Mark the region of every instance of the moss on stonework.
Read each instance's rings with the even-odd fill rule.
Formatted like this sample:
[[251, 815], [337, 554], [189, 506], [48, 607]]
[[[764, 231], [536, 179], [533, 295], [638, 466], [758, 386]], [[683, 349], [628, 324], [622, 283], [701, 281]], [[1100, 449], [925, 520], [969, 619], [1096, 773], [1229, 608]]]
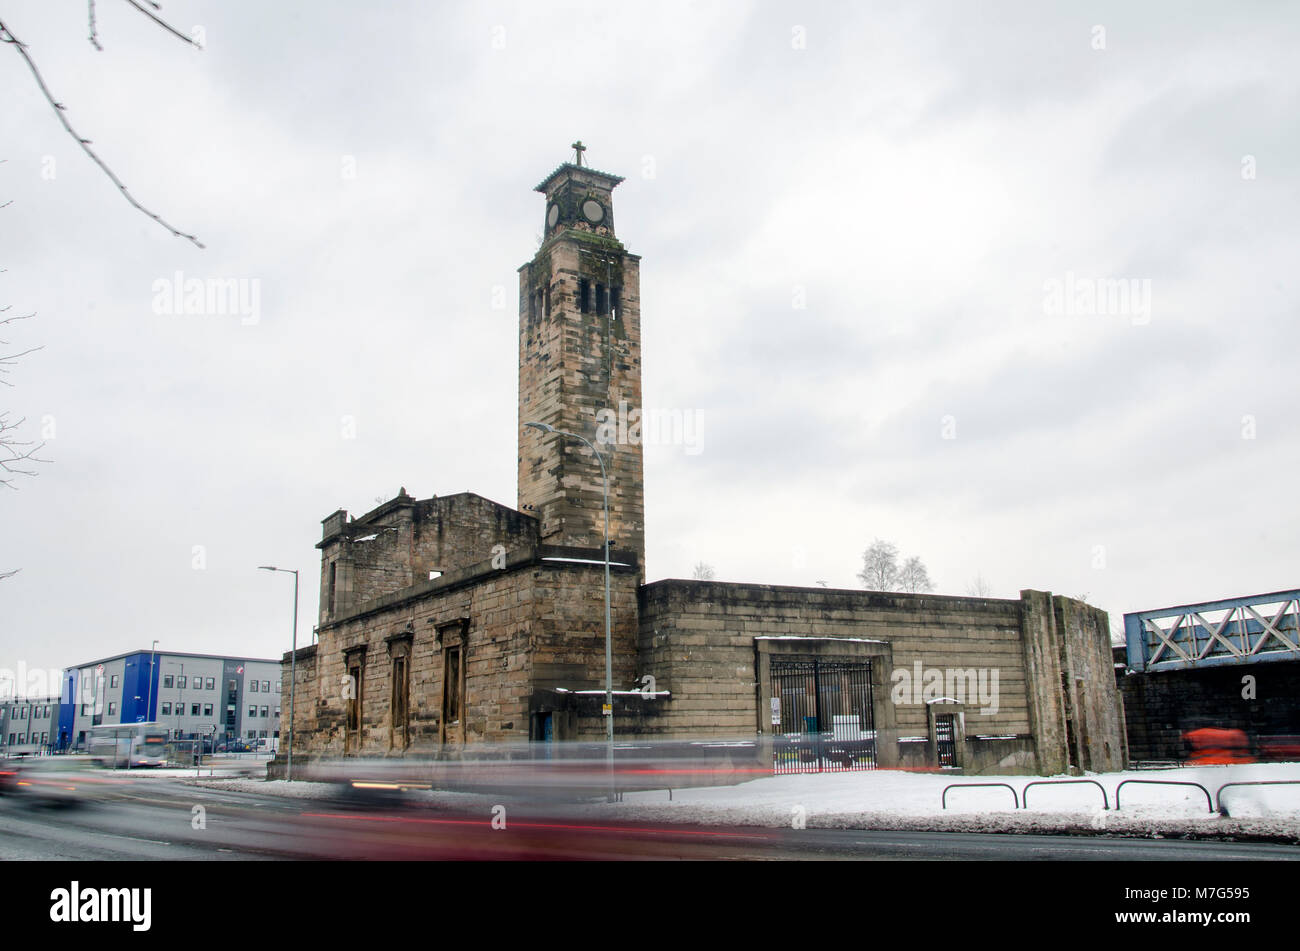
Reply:
[[621, 242], [615, 239], [597, 235], [587, 232], [574, 229], [569, 229], [562, 233], [562, 237], [568, 238], [578, 243], [602, 250], [618, 253], [623, 253], [625, 249]]

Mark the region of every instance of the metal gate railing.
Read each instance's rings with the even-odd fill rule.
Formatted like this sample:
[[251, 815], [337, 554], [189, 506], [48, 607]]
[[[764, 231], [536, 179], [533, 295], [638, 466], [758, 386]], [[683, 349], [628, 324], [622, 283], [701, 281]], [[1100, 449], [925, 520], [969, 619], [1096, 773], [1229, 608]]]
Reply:
[[775, 773], [796, 773], [871, 769], [876, 767], [876, 753], [870, 661], [827, 661], [816, 659], [774, 658], [771, 662], [771, 693], [773, 704], [773, 735], [773, 768]]
[[956, 768], [956, 750], [954, 716], [949, 714], [935, 716], [935, 734], [938, 765], [943, 768]]

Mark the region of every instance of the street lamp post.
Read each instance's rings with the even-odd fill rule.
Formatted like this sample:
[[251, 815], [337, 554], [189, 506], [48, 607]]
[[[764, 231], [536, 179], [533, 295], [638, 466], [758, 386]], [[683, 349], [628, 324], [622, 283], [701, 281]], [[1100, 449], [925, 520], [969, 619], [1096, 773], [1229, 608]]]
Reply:
[[150, 666], [148, 677], [148, 681], [146, 707], [145, 715], [148, 722], [155, 722], [151, 714], [152, 706], [152, 681], [155, 664], [156, 654], [156, 645], [160, 642], [156, 639], [152, 642]]
[[259, 566], [259, 570], [279, 571], [294, 574], [294, 580], [293, 636], [291, 658], [291, 698], [290, 717], [288, 735], [288, 746], [286, 780], [292, 781], [293, 734], [295, 717], [296, 679], [296, 637], [298, 614], [298, 571], [294, 569], [282, 569], [272, 566]]
[[612, 659], [610, 581], [610, 553], [608, 491], [608, 475], [603, 457], [592, 443], [579, 434], [558, 430], [549, 424], [538, 422], [527, 422], [526, 426], [543, 432], [577, 439], [590, 448], [601, 466], [604, 525], [604, 596], [605, 618], [605, 668], [606, 690], [605, 705], [606, 711], [607, 765], [611, 786], [611, 799], [613, 796], [613, 753], [614, 725], [612, 683]]

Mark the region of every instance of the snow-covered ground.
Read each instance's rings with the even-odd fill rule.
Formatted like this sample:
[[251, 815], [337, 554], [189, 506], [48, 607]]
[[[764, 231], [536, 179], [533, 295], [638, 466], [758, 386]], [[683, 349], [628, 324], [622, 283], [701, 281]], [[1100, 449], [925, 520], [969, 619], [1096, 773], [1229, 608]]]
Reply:
[[[1020, 797], [1028, 784], [1045, 778], [1021, 776], [965, 776], [885, 770], [770, 776], [737, 785], [673, 790], [671, 802], [667, 790], [627, 793], [619, 803], [597, 803], [579, 807], [582, 813], [635, 820], [673, 821], [726, 825], [792, 826], [802, 823], [809, 827], [1007, 832], [1099, 832], [1128, 835], [1263, 838], [1300, 843], [1300, 764], [1260, 764], [1137, 771], [1055, 779], [1088, 778], [1101, 784], [1111, 809], [1103, 809], [1101, 790], [1091, 783], [1030, 787], [1027, 808], [1014, 808], [1011, 791], [1002, 787], [951, 788], [946, 809], [941, 805], [944, 786], [1005, 781]], [[224, 789], [307, 798], [328, 794], [327, 784], [204, 777], [196, 782]], [[1227, 783], [1259, 780], [1296, 782], [1290, 785], [1229, 788], [1221, 799], [1227, 815], [1212, 810], [1202, 790], [1189, 786], [1145, 785], [1152, 780], [1198, 783], [1206, 788], [1217, 808], [1219, 789]], [[488, 797], [436, 792], [415, 795], [449, 807], [469, 806]], [[1115, 792], [1124, 780], [1144, 781], [1124, 786], [1117, 810]]]
[[[787, 826], [801, 820], [809, 826], [845, 828], [1041, 832], [1085, 831], [1153, 835], [1262, 836], [1300, 843], [1300, 764], [1257, 764], [1122, 772], [1081, 777], [1050, 777], [1056, 780], [1085, 778], [1100, 783], [1036, 786], [1029, 789], [1027, 808], [1022, 795], [1027, 785], [1049, 777], [965, 776], [887, 770], [765, 777], [738, 786], [675, 790], [670, 804], [664, 791], [626, 794], [624, 802], [645, 818]], [[1228, 782], [1293, 780], [1297, 785], [1229, 788], [1222, 797], [1226, 817], [1211, 809], [1204, 792], [1191, 786], [1145, 785], [1152, 780], [1198, 783], [1207, 788], [1216, 807], [1218, 789]], [[944, 786], [1004, 781], [1021, 797], [1021, 808], [1014, 807], [1012, 792], [1002, 787], [951, 788], [945, 809], [942, 804]], [[1123, 787], [1118, 810], [1114, 793], [1124, 780], [1143, 780]], [[1102, 789], [1111, 809], [1103, 808]]]

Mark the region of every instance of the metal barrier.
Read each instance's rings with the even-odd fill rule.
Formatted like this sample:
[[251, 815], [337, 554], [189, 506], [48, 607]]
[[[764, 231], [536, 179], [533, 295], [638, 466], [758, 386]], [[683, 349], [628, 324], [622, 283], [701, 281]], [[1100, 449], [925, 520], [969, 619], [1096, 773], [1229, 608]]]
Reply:
[[1216, 794], [1219, 812], [1223, 814], [1222, 793], [1225, 789], [1236, 786], [1279, 785], [1300, 785], [1300, 780], [1275, 780], [1271, 781], [1240, 781], [1227, 783], [1219, 787]]
[[941, 800], [942, 808], [946, 809], [946, 796], [948, 791], [953, 788], [999, 787], [1008, 788], [1013, 794], [1013, 800], [1015, 804], [1015, 808], [1020, 808], [1020, 799], [1015, 789], [1007, 783], [966, 783], [964, 784], [950, 784], [943, 789]]
[[1121, 782], [1116, 789], [1116, 810], [1120, 810], [1120, 792], [1125, 785], [1132, 784], [1168, 785], [1192, 786], [1200, 789], [1207, 797], [1207, 802], [1210, 813], [1215, 813], [1212, 796], [1207, 789], [1199, 783], [1183, 781], [1171, 781], [1129, 779]]
[[1028, 808], [1027, 797], [1028, 789], [1036, 785], [1081, 784], [1090, 784], [1095, 785], [1102, 791], [1104, 808], [1109, 811], [1108, 797], [1105, 789], [1100, 782], [1088, 779], [1072, 779], [1068, 780], [1043, 780], [1030, 782], [1023, 789], [1022, 796], [1023, 808]]

